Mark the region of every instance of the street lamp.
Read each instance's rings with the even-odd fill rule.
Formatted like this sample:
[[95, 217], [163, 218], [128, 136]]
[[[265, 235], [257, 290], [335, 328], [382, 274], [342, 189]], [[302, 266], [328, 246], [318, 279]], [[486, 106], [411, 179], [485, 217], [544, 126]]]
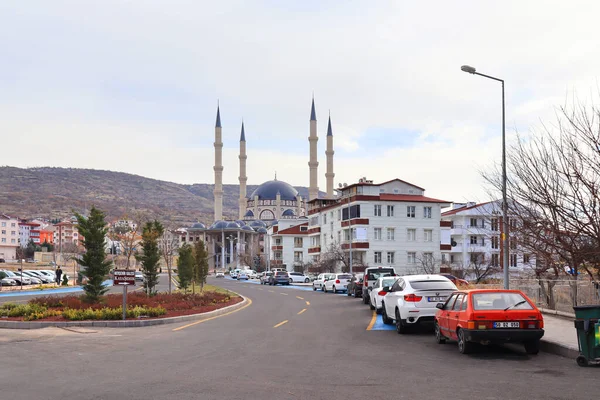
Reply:
[[461, 71], [480, 76], [490, 79], [501, 82], [502, 88], [502, 202], [503, 230], [501, 240], [503, 248], [503, 270], [504, 288], [509, 290], [509, 265], [508, 228], [508, 215], [507, 192], [506, 154], [505, 123], [505, 104], [504, 81], [505, 80], [476, 72], [476, 68], [468, 65], [461, 66]]
[[[350, 204], [351, 196], [350, 191], [347, 196], [346, 196], [348, 200], [347, 205], [348, 215], [349, 237], [349, 274], [352, 275], [353, 267], [353, 257], [352, 250], [353, 238], [352, 223], [350, 213]], [[343, 197], [343, 191], [340, 189], [336, 189], [340, 194], [343, 199], [344, 195]], [[340, 187], [342, 186], [340, 183]], [[343, 206], [342, 209], [343, 210]], [[343, 215], [343, 211], [342, 212]]]

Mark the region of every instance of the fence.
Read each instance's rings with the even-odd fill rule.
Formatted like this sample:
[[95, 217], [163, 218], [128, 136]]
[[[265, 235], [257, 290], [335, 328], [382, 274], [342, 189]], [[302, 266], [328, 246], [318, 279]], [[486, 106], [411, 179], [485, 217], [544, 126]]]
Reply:
[[[577, 305], [581, 305], [600, 304], [600, 290], [597, 285], [588, 280], [563, 280], [551, 281], [555, 285], [550, 289], [548, 289], [548, 281], [540, 281], [533, 279], [512, 279], [510, 282], [510, 288], [522, 291], [540, 307], [567, 312], [573, 312], [575, 293], [576, 291]], [[479, 284], [473, 286], [484, 288], [501, 288], [503, 284]], [[541, 287], [542, 283], [546, 289], [548, 296], [545, 296]], [[552, 297], [547, 291], [552, 290]], [[548, 301], [553, 298], [554, 302]]]

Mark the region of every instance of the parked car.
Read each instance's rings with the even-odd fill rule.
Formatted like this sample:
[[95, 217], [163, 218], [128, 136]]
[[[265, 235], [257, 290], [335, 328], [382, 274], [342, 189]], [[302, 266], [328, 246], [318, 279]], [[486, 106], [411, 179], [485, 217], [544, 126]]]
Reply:
[[43, 283], [47, 284], [48, 283], [54, 282], [54, 279], [50, 280], [50, 278], [43, 274], [37, 271], [31, 270], [26, 270], [23, 272], [28, 274], [28, 275], [38, 279]]
[[405, 334], [409, 326], [428, 324], [433, 325], [437, 310], [437, 303], [445, 302], [452, 293], [457, 290], [456, 286], [448, 279], [439, 275], [413, 275], [399, 277], [392, 286], [383, 288], [387, 293], [382, 300], [382, 319], [385, 324], [391, 324], [395, 322], [396, 330], [399, 334]]
[[237, 276], [237, 279], [240, 280], [247, 280], [249, 279], [247, 271], [240, 271]]
[[56, 276], [54, 272], [51, 272], [47, 270], [38, 270], [36, 271], [44, 275], [50, 279], [50, 282], [55, 282], [56, 278]]
[[544, 334], [544, 328], [543, 316], [532, 301], [522, 292], [518, 290], [492, 289], [474, 289], [454, 292], [446, 302], [437, 304], [438, 309], [435, 319], [435, 327], [436, 341], [441, 344], [448, 339], [457, 341], [459, 351], [464, 354], [470, 353], [475, 343], [486, 345], [492, 343], [500, 344], [508, 342], [518, 342], [523, 343], [527, 354], [538, 354], [540, 341]]
[[285, 271], [276, 271], [270, 276], [269, 280], [269, 284], [272, 285], [282, 284], [283, 285], [288, 285], [290, 284], [289, 280], [289, 276], [287, 272]]
[[382, 304], [382, 299], [388, 292], [383, 289], [386, 287], [392, 287], [395, 282], [398, 278], [396, 277], [385, 277], [383, 278], [378, 278], [373, 287], [370, 293], [370, 302], [369, 302], [371, 310], [375, 310], [377, 314], [381, 314]]
[[456, 285], [459, 286], [465, 286], [469, 285], [469, 282], [467, 280], [458, 278], [456, 276], [449, 274], [443, 273], [439, 275], [446, 277]]
[[363, 273], [359, 273], [354, 275], [348, 284], [347, 289], [347, 295], [350, 296], [358, 297], [362, 297], [363, 279], [364, 275]]
[[248, 273], [248, 277], [251, 279], [255, 279], [259, 277], [259, 275], [256, 271], [252, 270], [249, 270]]
[[144, 280], [144, 276], [142, 272], [140, 271], [135, 271], [134, 281], [139, 281], [143, 282]]
[[290, 284], [291, 283], [308, 283], [310, 282], [310, 278], [306, 275], [304, 273], [296, 272], [288, 272]]
[[396, 274], [394, 268], [390, 267], [369, 267], [365, 269], [364, 276], [362, 291], [363, 304], [368, 304], [370, 296], [370, 291], [373, 285], [378, 278], [388, 276], [395, 276]]
[[45, 282], [34, 274], [31, 274], [25, 271], [22, 272], [24, 278], [26, 276], [30, 279], [31, 283], [32, 284], [36, 285], [40, 285]]
[[270, 278], [273, 273], [274, 272], [269, 271], [265, 271], [261, 273], [260, 279], [260, 283], [263, 285], [269, 284]]
[[326, 273], [322, 273], [317, 276], [317, 277], [313, 282], [313, 291], [315, 291], [318, 289], [323, 290], [325, 280], [334, 274]]
[[216, 278], [224, 278], [224, 276], [225, 276], [223, 272], [217, 272], [215, 275]]
[[9, 278], [3, 278], [1, 279], [0, 280], [0, 284], [3, 286], [15, 286], [17, 285], [17, 281], [14, 280]]
[[234, 279], [237, 279], [237, 274], [239, 274], [235, 271], [231, 271], [230, 273], [230, 277]]
[[32, 284], [31, 279], [31, 278], [24, 274], [21, 278], [20, 272], [18, 275], [11, 271], [3, 270], [4, 271], [0, 271], [0, 278], [7, 278], [12, 279], [16, 281], [18, 285], [28, 285]]
[[339, 274], [334, 274], [326, 280], [324, 282], [323, 289], [326, 293], [330, 291], [336, 294], [339, 290], [344, 292], [347, 291], [347, 286], [352, 276], [349, 274], [341, 273], [337, 273]]

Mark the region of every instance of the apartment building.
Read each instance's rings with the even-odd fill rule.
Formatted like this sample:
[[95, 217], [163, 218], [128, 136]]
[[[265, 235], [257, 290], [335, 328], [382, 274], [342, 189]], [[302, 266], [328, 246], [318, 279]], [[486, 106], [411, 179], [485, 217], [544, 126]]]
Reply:
[[[501, 201], [497, 200], [478, 204], [474, 202], [453, 204], [450, 208], [442, 213], [442, 221], [450, 224], [451, 248], [443, 252], [444, 256], [453, 269], [469, 268], [476, 264], [480, 267], [491, 266], [497, 268], [503, 266], [502, 229], [502, 218]], [[509, 269], [522, 270], [527, 268], [531, 265], [535, 265], [535, 255], [519, 248], [515, 235], [509, 235]], [[509, 224], [517, 221], [515, 220], [509, 220]]]
[[309, 261], [308, 252], [309, 245], [308, 236], [308, 222], [306, 218], [300, 218], [296, 219], [284, 219], [280, 220], [274, 225], [268, 228], [268, 237], [270, 238], [271, 246], [270, 263], [272, 268], [285, 268], [289, 271], [293, 271], [298, 268], [303, 268], [304, 264]]
[[393, 266], [398, 273], [422, 272], [426, 270], [439, 270], [442, 260], [442, 251], [450, 247], [449, 236], [441, 226], [441, 209], [449, 206], [450, 202], [425, 196], [425, 189], [399, 179], [376, 184], [362, 177], [359, 182], [339, 189], [340, 197], [333, 199], [315, 199], [309, 202], [308, 217], [308, 237], [309, 243], [308, 254], [311, 262], [316, 263], [336, 248], [349, 255], [351, 248], [354, 272], [369, 266]]
[[18, 223], [19, 229], [19, 243], [21, 247], [26, 248], [31, 239], [36, 244], [40, 245], [40, 224], [33, 222], [22, 221]]
[[54, 241], [55, 245], [59, 246], [60, 251], [65, 244], [74, 244], [79, 246], [83, 238], [79, 234], [77, 224], [73, 222], [68, 221], [64, 221], [54, 225]]
[[8, 216], [4, 214], [0, 214], [0, 258], [1, 258], [7, 261], [16, 259], [16, 251], [19, 246], [19, 223], [18, 218]]

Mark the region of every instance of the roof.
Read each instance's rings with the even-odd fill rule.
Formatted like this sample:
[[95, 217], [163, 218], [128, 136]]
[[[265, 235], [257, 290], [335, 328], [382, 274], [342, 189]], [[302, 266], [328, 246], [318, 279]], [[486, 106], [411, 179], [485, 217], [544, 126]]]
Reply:
[[450, 203], [450, 201], [442, 200], [419, 195], [394, 194], [382, 193], [379, 196], [381, 200], [388, 201], [395, 201], [416, 202], [439, 203]]
[[242, 120], [241, 132], [240, 137], [240, 142], [244, 142], [246, 141], [245, 137], [244, 124]]
[[333, 136], [332, 133], [331, 123], [331, 119], [329, 115], [328, 125], [327, 134], [327, 136]]
[[218, 105], [217, 112], [216, 123], [215, 127], [217, 128], [221, 128], [220, 110], [220, 108]]
[[423, 188], [398, 178], [396, 178], [391, 180], [380, 183], [372, 183], [360, 182], [349, 185], [344, 187], [343, 189], [347, 189], [351, 187], [358, 186], [380, 186], [396, 181], [404, 183], [413, 186], [418, 189], [422, 190], [426, 190]]
[[481, 203], [470, 206], [461, 207], [456, 209], [447, 211], [442, 213], [441, 216], [443, 217], [447, 216], [454, 215], [460, 212], [476, 208], [485, 205], [492, 203], [494, 202], [492, 201], [489, 202]]
[[310, 119], [311, 121], [314, 120], [316, 121], [316, 115], [314, 101], [314, 96], [312, 100], [311, 113], [311, 117]]
[[279, 193], [281, 200], [287, 200], [296, 201], [296, 197], [299, 192], [286, 182], [273, 180], [262, 183], [251, 195], [249, 199], [254, 199], [255, 196], [258, 196], [259, 200], [276, 200]]
[[308, 222], [300, 224], [278, 231], [276, 235], [286, 234], [293, 235], [297, 235], [308, 234], [308, 231], [303, 231], [299, 228], [303, 226], [308, 227]]

